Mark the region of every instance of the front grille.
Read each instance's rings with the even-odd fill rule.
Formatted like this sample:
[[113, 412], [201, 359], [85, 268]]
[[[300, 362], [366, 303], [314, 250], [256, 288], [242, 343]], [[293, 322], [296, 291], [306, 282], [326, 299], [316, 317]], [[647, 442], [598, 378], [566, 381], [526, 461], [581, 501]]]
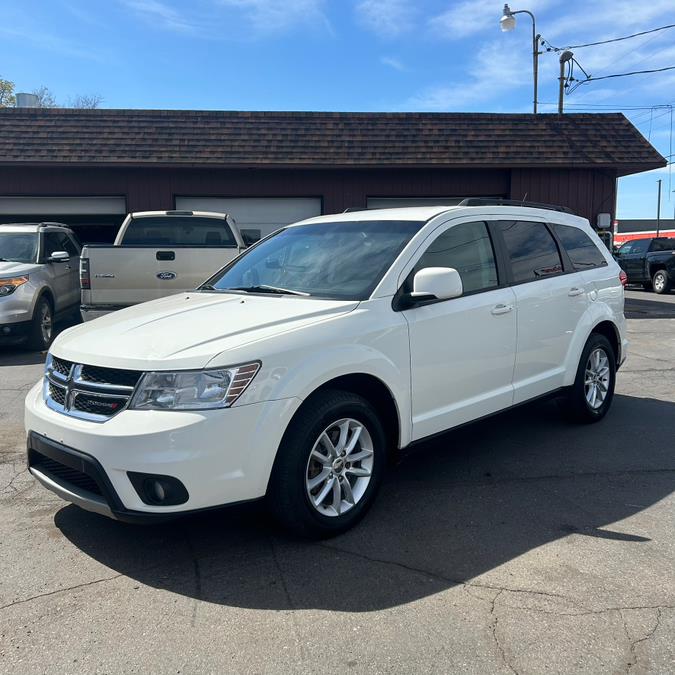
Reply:
[[62, 406], [65, 405], [66, 394], [66, 390], [64, 387], [56, 385], [50, 382], [48, 383], [49, 391], [49, 395], [57, 404]]
[[103, 384], [108, 384], [134, 387], [137, 383], [142, 373], [138, 371], [133, 371], [100, 367], [87, 365], [83, 365], [81, 375], [81, 379], [88, 382]]
[[48, 475], [67, 488], [87, 491], [96, 495], [103, 496], [103, 492], [98, 484], [92, 477], [85, 473], [76, 469], [69, 467], [42, 454], [34, 450], [31, 450], [31, 466], [36, 468]]
[[75, 397], [72, 405], [72, 409], [92, 414], [111, 416], [120, 410], [126, 405], [128, 398], [124, 397], [101, 397], [94, 394], [87, 394], [78, 392]]
[[47, 405], [57, 412], [71, 416], [98, 422], [106, 421], [126, 407], [134, 394], [135, 388], [143, 374], [141, 371], [118, 369], [75, 363], [56, 357], [49, 354], [46, 365], [44, 395]]
[[72, 362], [57, 358], [58, 357], [51, 357], [51, 361], [53, 370], [58, 373], [66, 377], [70, 374], [70, 370], [72, 366]]

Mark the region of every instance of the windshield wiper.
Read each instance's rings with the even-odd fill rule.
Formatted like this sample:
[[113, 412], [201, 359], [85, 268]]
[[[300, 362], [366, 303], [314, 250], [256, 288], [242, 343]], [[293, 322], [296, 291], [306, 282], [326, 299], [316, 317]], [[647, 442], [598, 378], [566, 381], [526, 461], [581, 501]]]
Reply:
[[248, 293], [265, 293], [285, 295], [293, 295], [309, 297], [309, 293], [267, 285], [263, 284], [264, 285], [259, 285], [243, 287], [233, 287], [221, 290], [240, 291]]

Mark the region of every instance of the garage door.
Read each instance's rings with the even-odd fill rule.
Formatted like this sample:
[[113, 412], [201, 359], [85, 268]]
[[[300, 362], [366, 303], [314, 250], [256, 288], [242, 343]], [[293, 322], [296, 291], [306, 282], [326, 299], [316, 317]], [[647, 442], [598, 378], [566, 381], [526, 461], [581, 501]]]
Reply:
[[116, 233], [126, 214], [126, 201], [124, 196], [53, 197], [37, 196], [0, 196], [0, 223], [15, 222], [41, 222], [48, 221], [64, 223], [72, 228], [83, 243], [112, 243]]
[[367, 197], [367, 209], [393, 208], [404, 207], [431, 206], [448, 206], [457, 205], [465, 197], [438, 197], [430, 198], [408, 197]]
[[0, 215], [8, 214], [19, 215], [44, 214], [51, 214], [55, 217], [61, 215], [99, 215], [126, 214], [125, 197], [41, 197], [37, 196], [7, 197], [0, 196]]
[[197, 210], [223, 212], [230, 214], [235, 220], [241, 230], [252, 239], [263, 237], [281, 227], [310, 217], [321, 215], [321, 198], [231, 198], [209, 197], [176, 197], [176, 210]]

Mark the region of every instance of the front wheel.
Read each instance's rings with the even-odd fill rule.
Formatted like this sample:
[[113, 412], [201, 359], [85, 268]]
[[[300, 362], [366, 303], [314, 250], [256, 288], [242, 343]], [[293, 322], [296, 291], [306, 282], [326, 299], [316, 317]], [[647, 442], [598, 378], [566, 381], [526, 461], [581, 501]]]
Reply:
[[652, 279], [652, 286], [654, 291], [658, 294], [664, 294], [669, 293], [671, 288], [669, 279], [668, 274], [665, 270], [657, 270], [654, 275]]
[[42, 297], [37, 302], [35, 307], [30, 329], [29, 346], [36, 351], [44, 351], [48, 349], [51, 343], [53, 336], [53, 312], [51, 304], [46, 297]]
[[584, 423], [591, 423], [599, 421], [605, 416], [611, 405], [614, 393], [616, 374], [616, 356], [610, 343], [606, 337], [600, 334], [591, 334], [584, 348], [578, 367], [574, 384], [570, 387], [562, 401], [564, 410], [573, 421]]
[[273, 516], [286, 528], [303, 537], [318, 538], [333, 536], [350, 528], [362, 518], [373, 502], [385, 469], [386, 437], [376, 411], [366, 399], [353, 393], [335, 390], [322, 392], [314, 396], [298, 413], [287, 430], [278, 452], [270, 481], [267, 498], [268, 506]]

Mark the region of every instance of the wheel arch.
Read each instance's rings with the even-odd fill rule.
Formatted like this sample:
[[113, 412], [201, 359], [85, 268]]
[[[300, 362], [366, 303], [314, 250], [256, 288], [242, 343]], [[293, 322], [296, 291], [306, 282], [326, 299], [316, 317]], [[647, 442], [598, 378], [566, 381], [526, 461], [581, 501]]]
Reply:
[[42, 298], [46, 298], [49, 302], [52, 310], [52, 314], [54, 314], [56, 310], [55, 307], [55, 299], [52, 291], [49, 286], [44, 286], [36, 292], [31, 312], [31, 318], [33, 318], [35, 313], [35, 309]]
[[614, 351], [617, 367], [621, 362], [621, 343], [620, 334], [617, 326], [611, 320], [605, 320], [596, 324], [589, 335], [596, 334], [604, 335], [610, 343]]
[[330, 390], [336, 390], [345, 391], [362, 396], [372, 404], [382, 421], [382, 425], [387, 436], [388, 446], [391, 451], [402, 446], [401, 414], [395, 397], [388, 385], [381, 379], [373, 374], [362, 372], [355, 372], [334, 377], [317, 386], [305, 399], [296, 411], [293, 418], [316, 396], [323, 392]]

